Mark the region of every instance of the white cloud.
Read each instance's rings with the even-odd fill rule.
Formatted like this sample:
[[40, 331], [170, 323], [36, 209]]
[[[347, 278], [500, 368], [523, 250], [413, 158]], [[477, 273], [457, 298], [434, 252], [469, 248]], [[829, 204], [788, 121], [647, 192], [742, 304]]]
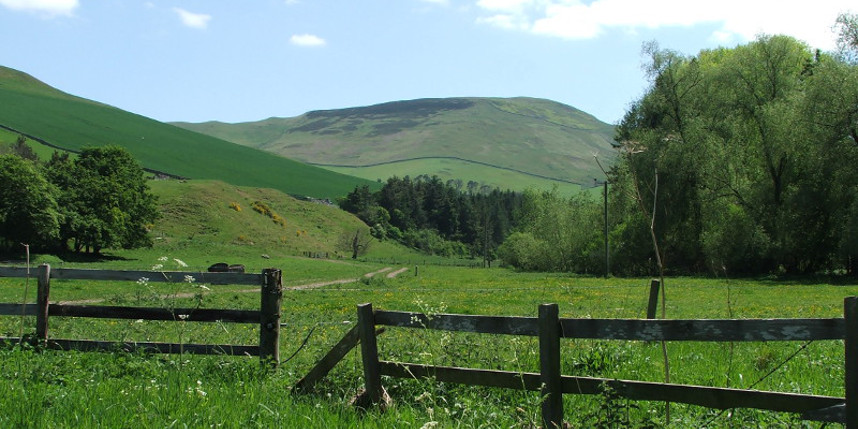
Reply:
[[310, 47], [323, 46], [327, 43], [325, 40], [315, 35], [307, 34], [298, 34], [291, 36], [290, 41], [293, 45]]
[[181, 20], [184, 25], [191, 28], [202, 29], [207, 28], [208, 22], [212, 19], [211, 15], [194, 13], [188, 11], [177, 7], [172, 10], [177, 13]]
[[486, 16], [479, 18], [480, 22], [508, 29], [515, 28], [538, 34], [569, 39], [591, 39], [610, 31], [622, 30], [633, 31], [643, 28], [655, 29], [672, 26], [692, 26], [706, 23], [721, 26], [710, 35], [712, 40], [725, 42], [751, 40], [758, 34], [787, 34], [805, 41], [813, 47], [833, 49], [835, 37], [830, 30], [838, 14], [854, 8], [854, 0], [819, 0], [811, 4], [804, 1], [786, 0], [721, 0], [717, 2], [708, 2], [681, 0], [597, 0], [593, 1], [571, 0], [477, 0], [476, 5], [485, 12]]
[[1, 5], [13, 10], [17, 10], [41, 13], [44, 13], [50, 16], [59, 15], [71, 16], [73, 11], [79, 6], [78, 0], [0, 0]]

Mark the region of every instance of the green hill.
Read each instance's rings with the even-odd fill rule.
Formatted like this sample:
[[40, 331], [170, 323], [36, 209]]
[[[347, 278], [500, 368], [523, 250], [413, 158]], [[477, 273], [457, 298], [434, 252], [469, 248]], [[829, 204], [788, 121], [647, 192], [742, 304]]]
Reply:
[[182, 127], [237, 143], [261, 149], [315, 165], [373, 180], [393, 176], [435, 174], [445, 180], [473, 181], [503, 188], [520, 189], [533, 183], [587, 186], [602, 175], [593, 159], [594, 152], [609, 165], [615, 154], [611, 148], [614, 128], [575, 108], [548, 100], [529, 98], [449, 98], [400, 101], [365, 107], [310, 112], [294, 118], [272, 118], [257, 122], [230, 124], [216, 122], [175, 124]]
[[67, 94], [49, 86], [24, 73], [0, 66], [0, 127], [10, 132], [23, 134], [42, 143], [73, 152], [87, 146], [114, 144], [124, 147], [147, 169], [194, 179], [217, 179], [237, 185], [273, 188], [290, 194], [323, 198], [331, 198], [344, 195], [359, 184], [377, 185], [371, 182], [312, 166], [259, 150], [236, 144], [160, 122], [106, 105]]

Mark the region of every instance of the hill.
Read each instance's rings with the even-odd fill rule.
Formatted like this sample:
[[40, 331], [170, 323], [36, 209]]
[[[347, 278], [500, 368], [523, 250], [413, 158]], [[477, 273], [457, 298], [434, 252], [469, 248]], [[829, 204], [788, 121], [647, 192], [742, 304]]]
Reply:
[[423, 99], [385, 103], [372, 106], [310, 112], [294, 118], [270, 118], [263, 121], [233, 124], [217, 122], [175, 124], [184, 128], [275, 153], [315, 165], [369, 179], [384, 179], [391, 176], [435, 174], [445, 180], [475, 181], [504, 188], [519, 189], [530, 182], [589, 185], [602, 174], [593, 160], [593, 153], [610, 164], [615, 154], [612, 149], [613, 127], [578, 109], [548, 100], [522, 97], [518, 98], [463, 98]]
[[22, 72], [0, 66], [0, 128], [64, 150], [75, 152], [86, 146], [98, 146], [114, 144], [124, 147], [147, 169], [194, 179], [217, 179], [237, 185], [273, 188], [290, 194], [323, 198], [331, 198], [343, 195], [361, 184], [377, 185], [371, 182], [309, 165], [256, 149], [236, 144], [160, 122], [100, 103], [64, 93]]

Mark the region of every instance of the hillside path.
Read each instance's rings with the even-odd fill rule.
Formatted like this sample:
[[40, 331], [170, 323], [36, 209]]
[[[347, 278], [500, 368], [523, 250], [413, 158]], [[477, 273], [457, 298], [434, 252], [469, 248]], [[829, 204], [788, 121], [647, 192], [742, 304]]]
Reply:
[[[345, 278], [341, 279], [288, 286], [284, 286], [282, 290], [308, 290], [333, 285], [346, 284], [360, 281], [361, 278]], [[394, 271], [392, 267], [385, 267], [376, 271], [367, 273], [362, 276], [364, 278], [371, 278], [380, 274], [387, 273], [386, 278], [394, 278], [409, 269], [404, 267]], [[106, 301], [106, 299], [89, 299], [85, 300], [60, 301], [56, 304], [69, 305], [78, 305], [97, 304]], [[245, 289], [236, 291], [224, 292], [210, 290], [203, 292], [203, 296], [215, 293], [247, 293], [260, 292], [259, 288], [253, 289]], [[163, 295], [159, 297], [164, 299], [169, 298], [191, 298], [197, 295], [196, 291], [195, 292], [182, 293], [167, 295]]]

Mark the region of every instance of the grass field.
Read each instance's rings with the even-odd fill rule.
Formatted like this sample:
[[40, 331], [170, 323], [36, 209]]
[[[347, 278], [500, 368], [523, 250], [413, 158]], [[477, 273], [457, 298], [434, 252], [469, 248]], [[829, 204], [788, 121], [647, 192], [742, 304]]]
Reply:
[[[427, 266], [390, 279], [382, 277], [308, 290], [288, 290], [284, 292], [282, 358], [298, 353], [273, 373], [263, 374], [253, 358], [103, 353], [51, 352], [36, 353], [22, 348], [0, 351], [0, 374], [7, 394], [0, 395], [0, 426], [58, 427], [139, 426], [146, 427], [425, 427], [499, 427], [533, 427], [539, 420], [539, 394], [436, 383], [424, 380], [384, 380], [395, 405], [385, 413], [373, 409], [364, 414], [346, 404], [362, 385], [359, 353], [355, 350], [309, 395], [293, 395], [288, 390], [355, 322], [355, 304], [369, 302], [379, 309], [474, 314], [535, 316], [539, 303], [558, 302], [562, 317], [643, 317], [646, 305], [649, 279], [604, 279], [555, 274], [525, 274], [504, 270]], [[672, 382], [843, 396], [843, 344], [837, 340], [810, 343], [668, 343]], [[843, 297], [858, 294], [858, 285], [816, 281], [732, 280], [677, 278], [667, 280], [667, 316], [676, 318], [841, 317]], [[520, 371], [538, 371], [537, 345], [534, 338], [415, 331], [392, 328], [378, 338], [381, 357], [390, 360]], [[255, 326], [191, 323], [171, 323], [51, 318], [51, 330], [54, 337], [114, 340], [256, 343]], [[563, 374], [663, 381], [661, 347], [648, 342], [562, 341]], [[142, 288], [135, 283], [55, 281], [52, 289], [55, 300], [102, 298], [106, 304], [159, 306], [173, 294], [193, 286], [168, 284]], [[593, 427], [610, 415], [629, 416], [632, 422], [664, 424], [664, 407], [662, 403], [610, 401], [605, 398], [565, 395], [565, 416], [576, 427]], [[785, 414], [738, 410], [729, 413], [673, 404], [671, 427], [724, 427], [819, 427]], [[214, 286], [199, 302], [204, 308], [257, 308], [259, 296], [235, 286]], [[374, 264], [348, 266], [298, 258], [281, 261], [296, 273], [307, 273], [312, 278], [346, 276], [379, 268]], [[22, 298], [25, 279], [0, 279], [0, 301], [19, 302]], [[22, 329], [20, 316], [0, 318], [0, 334], [15, 335]], [[174, 306], [197, 305], [194, 298], [171, 300]], [[24, 318], [24, 331], [33, 327], [32, 318]]]
[[375, 183], [339, 174], [205, 135], [199, 134], [109, 106], [63, 93], [23, 73], [0, 66], [0, 124], [41, 139], [66, 150], [77, 151], [86, 146], [118, 145], [127, 149], [142, 166], [174, 175], [199, 179], [217, 179], [237, 185], [273, 188], [290, 194], [326, 198], [341, 197], [362, 183], [375, 187]]
[[444, 182], [453, 179], [459, 179], [466, 185], [470, 180], [491, 188], [508, 189], [521, 192], [526, 189], [549, 190], [556, 186], [561, 194], [566, 196], [578, 193], [583, 188], [577, 184], [542, 178], [513, 171], [496, 168], [453, 159], [436, 158], [402, 161], [367, 167], [323, 167], [329, 170], [369, 180], [380, 180], [384, 182], [387, 178], [395, 176], [402, 177], [408, 175], [413, 178], [423, 174], [428, 171], [433, 172]]

